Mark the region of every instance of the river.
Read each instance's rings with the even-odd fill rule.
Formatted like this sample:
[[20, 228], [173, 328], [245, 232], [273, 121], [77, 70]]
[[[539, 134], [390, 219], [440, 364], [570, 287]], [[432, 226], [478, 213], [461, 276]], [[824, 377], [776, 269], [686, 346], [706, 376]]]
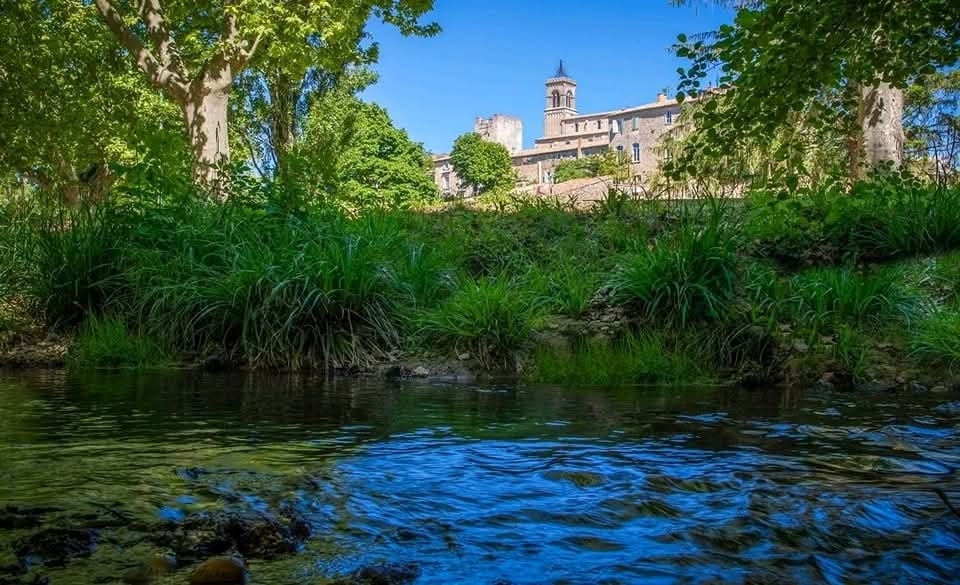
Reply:
[[[620, 388], [363, 382], [304, 376], [196, 373], [7, 372], [0, 375], [0, 509], [47, 509], [41, 525], [0, 528], [0, 567], [26, 562], [32, 575], [48, 575], [53, 585], [118, 582], [125, 571], [165, 549], [149, 539], [150, 527], [215, 513], [266, 514], [293, 509], [311, 533], [293, 554], [250, 560], [251, 582], [263, 585], [322, 583], [372, 563], [395, 562], [417, 567], [417, 584], [482, 583], [956, 583], [960, 578], [960, 518], [950, 512], [942, 497], [960, 507], [960, 398], [959, 394], [838, 394], [720, 389]], [[123, 521], [99, 522], [97, 547], [60, 567], [18, 560], [13, 544], [45, 526], [73, 526], [110, 516]], [[160, 583], [186, 584], [190, 566], [164, 577]]]

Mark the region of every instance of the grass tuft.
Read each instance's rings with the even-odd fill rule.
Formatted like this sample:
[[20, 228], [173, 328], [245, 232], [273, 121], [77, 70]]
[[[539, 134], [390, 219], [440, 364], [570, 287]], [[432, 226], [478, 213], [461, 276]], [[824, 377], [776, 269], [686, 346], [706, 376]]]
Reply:
[[915, 313], [917, 306], [917, 294], [904, 285], [901, 273], [896, 269], [882, 269], [871, 272], [860, 272], [850, 266], [838, 269], [817, 269], [799, 274], [791, 280], [788, 303], [796, 320], [805, 323], [845, 323], [857, 325], [879, 325], [890, 319], [908, 319]]
[[149, 337], [139, 332], [131, 331], [122, 319], [115, 317], [98, 317], [92, 314], [81, 324], [75, 344], [70, 350], [67, 363], [72, 367], [89, 368], [144, 368], [161, 367], [170, 364], [172, 360], [171, 353]]
[[611, 343], [588, 342], [571, 353], [544, 347], [538, 348], [533, 354], [528, 380], [535, 383], [614, 385], [649, 384], [690, 384], [707, 382], [711, 376], [708, 359], [698, 351], [694, 342], [669, 343], [662, 335], [653, 334], [629, 335]]
[[934, 313], [919, 322], [912, 332], [911, 345], [912, 355], [926, 361], [944, 364], [952, 369], [960, 366], [960, 313], [955, 310], [942, 310]]
[[658, 240], [652, 248], [646, 248], [625, 257], [610, 281], [616, 301], [625, 304], [636, 303], [646, 317], [681, 326], [697, 321], [721, 319], [727, 314], [736, 296], [738, 264], [737, 245], [734, 235], [719, 218], [713, 217], [703, 225], [685, 222], [676, 233], [663, 240]]
[[518, 291], [508, 279], [501, 277], [468, 281], [449, 298], [436, 308], [424, 312], [416, 320], [420, 333], [433, 342], [456, 352], [468, 352], [489, 367], [503, 367], [511, 365], [515, 362], [517, 352], [526, 342], [531, 332], [534, 319], [537, 314], [537, 305], [525, 291]]

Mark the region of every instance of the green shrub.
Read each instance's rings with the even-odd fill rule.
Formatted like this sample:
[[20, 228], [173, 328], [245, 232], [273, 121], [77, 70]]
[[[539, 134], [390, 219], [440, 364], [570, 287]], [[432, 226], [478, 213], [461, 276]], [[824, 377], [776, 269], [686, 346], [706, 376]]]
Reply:
[[926, 185], [904, 177], [892, 177], [857, 183], [849, 193], [838, 188], [802, 190], [797, 194], [781, 194], [762, 191], [748, 193], [744, 200], [743, 231], [754, 255], [772, 258], [790, 265], [806, 263], [832, 263], [842, 258], [881, 260], [894, 259], [937, 251], [946, 251], [960, 247], [960, 189]]
[[514, 362], [517, 352], [528, 339], [537, 310], [537, 305], [524, 291], [520, 291], [506, 278], [501, 277], [467, 281], [449, 298], [436, 308], [422, 313], [417, 320], [420, 333], [434, 343], [458, 352], [468, 352], [488, 366], [505, 366]]
[[790, 283], [790, 303], [794, 318], [804, 322], [866, 324], [878, 325], [891, 318], [908, 318], [914, 313], [917, 306], [917, 294], [904, 285], [900, 271], [895, 269], [883, 269], [868, 273], [862, 273], [850, 267], [835, 269], [816, 269], [797, 275]]
[[596, 177], [599, 171], [599, 158], [595, 157], [587, 157], [583, 158], [562, 160], [554, 169], [554, 183], [558, 184], [566, 182], [571, 180], [583, 178]]
[[171, 363], [171, 354], [159, 344], [140, 332], [132, 332], [121, 318], [113, 317], [99, 317], [91, 313], [81, 325], [77, 339], [68, 356], [68, 363], [74, 367], [103, 368], [141, 368], [162, 366]]
[[951, 368], [957, 367], [960, 363], [960, 313], [953, 309], [945, 309], [934, 313], [919, 322], [913, 330], [910, 344], [913, 355], [924, 360], [944, 364]]
[[712, 373], [706, 364], [711, 361], [699, 351], [695, 341], [669, 343], [663, 336], [654, 334], [635, 335], [631, 335], [611, 343], [587, 343], [571, 352], [562, 351], [541, 347], [534, 352], [530, 371], [527, 375], [529, 381], [537, 383], [617, 385], [634, 384], [689, 384], [707, 381]]
[[937, 251], [946, 251], [960, 247], [960, 189], [940, 188], [919, 184], [909, 180], [899, 179], [858, 183], [848, 197], [836, 197], [826, 219], [828, 229], [834, 240], [859, 256], [872, 259], [891, 259]]
[[743, 237], [750, 247], [750, 251], [756, 256], [770, 258], [790, 266], [800, 265], [807, 262], [831, 261], [836, 255], [836, 246], [830, 242], [824, 228], [828, 204], [834, 194], [825, 192], [813, 193], [798, 196], [758, 191], [748, 193], [744, 200], [743, 225]]
[[714, 215], [702, 225], [688, 220], [673, 234], [664, 239], [659, 239], [652, 248], [644, 248], [625, 257], [610, 282], [616, 300], [621, 303], [638, 303], [645, 316], [682, 326], [692, 321], [721, 319], [728, 312], [735, 298], [738, 266], [737, 240], [721, 219]]

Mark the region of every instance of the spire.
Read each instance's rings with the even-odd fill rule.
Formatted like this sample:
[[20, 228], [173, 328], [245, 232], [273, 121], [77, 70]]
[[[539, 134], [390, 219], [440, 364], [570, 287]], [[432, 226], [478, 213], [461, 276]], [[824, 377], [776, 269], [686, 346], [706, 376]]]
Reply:
[[559, 66], [555, 74], [555, 78], [567, 78], [569, 77], [565, 69], [564, 64], [561, 58]]

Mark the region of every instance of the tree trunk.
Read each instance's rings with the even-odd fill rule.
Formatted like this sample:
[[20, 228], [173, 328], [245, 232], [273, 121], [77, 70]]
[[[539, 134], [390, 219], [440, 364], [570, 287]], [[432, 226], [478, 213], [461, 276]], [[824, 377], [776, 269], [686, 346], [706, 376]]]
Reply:
[[193, 163], [193, 174], [194, 182], [217, 194], [223, 190], [223, 181], [219, 171], [223, 165], [230, 162], [230, 151], [227, 120], [229, 89], [212, 90], [205, 84], [196, 84], [182, 105], [183, 112], [188, 132]]
[[901, 90], [881, 81], [877, 86], [860, 86], [859, 91], [858, 125], [860, 129], [857, 151], [852, 159], [858, 174], [858, 178], [862, 178], [869, 172], [882, 165], [889, 165], [898, 170], [903, 162], [904, 135], [903, 124], [903, 94]]

